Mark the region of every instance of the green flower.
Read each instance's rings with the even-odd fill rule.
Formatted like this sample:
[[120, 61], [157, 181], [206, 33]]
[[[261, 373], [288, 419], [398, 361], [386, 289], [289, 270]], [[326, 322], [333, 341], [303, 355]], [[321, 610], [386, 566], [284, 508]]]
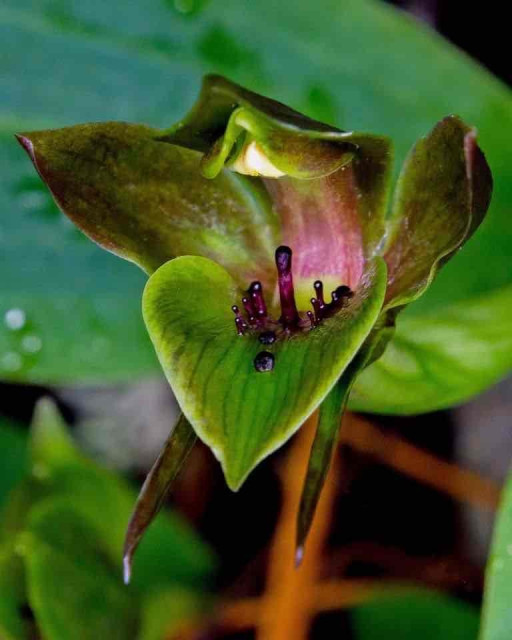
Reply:
[[392, 333], [397, 312], [424, 292], [440, 267], [468, 240], [485, 216], [492, 187], [490, 171], [476, 143], [476, 132], [453, 115], [444, 119], [414, 147], [401, 170], [389, 218], [387, 214], [392, 152], [390, 142], [384, 137], [342, 131], [309, 119], [281, 104], [241, 88], [220, 77], [210, 76], [205, 81], [199, 100], [187, 117], [167, 132], [121, 123], [88, 124], [63, 129], [25, 134], [18, 136], [62, 210], [90, 237], [105, 248], [141, 266], [150, 276], [143, 297], [144, 319], [163, 368], [185, 417], [181, 419], [145, 484], [129, 530], [126, 564], [196, 435], [210, 447], [222, 465], [229, 486], [236, 491], [253, 468], [292, 435], [318, 406], [321, 413], [312, 452], [299, 516], [298, 543], [300, 555], [336, 440], [343, 409], [356, 375], [382, 354]]

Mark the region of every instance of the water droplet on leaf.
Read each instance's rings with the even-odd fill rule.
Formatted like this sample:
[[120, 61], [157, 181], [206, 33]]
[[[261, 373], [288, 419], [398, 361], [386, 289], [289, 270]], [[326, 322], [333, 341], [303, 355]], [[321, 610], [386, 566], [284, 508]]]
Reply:
[[26, 321], [26, 317], [25, 313], [22, 309], [18, 308], [11, 308], [5, 313], [4, 320], [6, 325], [8, 329], [13, 330], [19, 330], [23, 328]]
[[15, 352], [11, 351], [6, 353], [1, 357], [0, 362], [1, 367], [6, 371], [13, 372], [17, 371], [21, 368], [22, 364], [22, 360], [20, 355]]
[[26, 335], [22, 340], [21, 344], [22, 348], [25, 352], [33, 354], [39, 352], [42, 347], [42, 341], [40, 337], [35, 335]]

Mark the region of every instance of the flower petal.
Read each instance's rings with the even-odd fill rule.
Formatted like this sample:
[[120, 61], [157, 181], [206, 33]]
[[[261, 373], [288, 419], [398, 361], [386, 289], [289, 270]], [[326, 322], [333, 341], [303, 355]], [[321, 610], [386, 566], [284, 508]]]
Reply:
[[307, 181], [286, 177], [275, 180], [267, 178], [264, 182], [281, 222], [283, 242], [293, 248], [295, 256], [294, 268], [297, 294], [300, 303], [304, 305], [310, 293], [312, 280], [322, 279], [327, 288], [334, 288], [341, 283], [354, 288], [361, 277], [365, 260], [374, 254], [383, 235], [390, 180], [392, 151], [389, 141], [385, 138], [360, 134], [349, 134], [357, 146], [351, 162], [327, 176]]
[[255, 335], [237, 336], [231, 306], [239, 297], [240, 292], [234, 280], [221, 266], [207, 259], [195, 257], [180, 257], [165, 264], [152, 276], [146, 286], [143, 299], [144, 318], [163, 368], [184, 413], [200, 438], [210, 446], [222, 464], [229, 486], [236, 490], [255, 466], [290, 437], [321, 402], [352, 359], [377, 320], [384, 296], [386, 275], [385, 266], [380, 258], [371, 261], [349, 305], [314, 329], [274, 343], [271, 348], [276, 362], [272, 372], [256, 372], [253, 362], [262, 347]]
[[410, 153], [401, 172], [394, 200], [394, 210], [389, 225], [387, 245], [384, 254], [388, 267], [388, 288], [386, 303], [388, 307], [403, 305], [419, 297], [430, 284], [437, 270], [474, 232], [482, 221], [489, 205], [492, 188], [492, 179], [489, 168], [482, 153], [476, 143], [476, 133], [454, 115], [444, 119], [424, 138], [418, 142]]
[[[382, 239], [390, 179], [392, 154], [390, 141], [382, 137], [343, 131], [315, 121], [275, 101], [256, 94], [217, 76], [206, 76], [198, 102], [186, 118], [170, 130], [161, 139], [205, 152], [202, 164], [203, 174], [212, 178], [226, 165], [243, 172], [261, 175], [280, 219], [282, 242], [294, 249], [297, 293], [303, 305], [310, 293], [311, 280], [322, 279], [328, 287], [337, 287], [341, 283], [355, 287], [361, 275], [365, 259], [373, 254]], [[244, 156], [250, 152], [257, 153], [252, 163]]]
[[143, 126], [112, 122], [100, 124], [89, 124], [60, 129], [23, 134], [18, 137], [61, 208], [86, 234], [103, 247], [151, 272], [171, 258], [185, 253], [208, 256], [222, 264], [243, 281], [257, 277], [265, 279], [266, 269], [273, 270], [273, 252], [277, 243], [277, 225], [264, 193], [253, 180], [225, 171], [213, 180], [204, 179], [199, 172], [201, 154], [191, 150], [159, 142], [157, 138], [160, 132]]

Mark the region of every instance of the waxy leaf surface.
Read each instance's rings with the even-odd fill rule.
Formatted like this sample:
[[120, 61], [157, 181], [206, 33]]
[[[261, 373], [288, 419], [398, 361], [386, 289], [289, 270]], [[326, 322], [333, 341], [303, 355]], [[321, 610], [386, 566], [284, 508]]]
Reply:
[[161, 363], [183, 411], [201, 439], [209, 445], [222, 463], [228, 484], [236, 490], [255, 465], [289, 438], [320, 403], [351, 360], [370, 331], [379, 313], [384, 296], [386, 271], [381, 258], [369, 263], [360, 285], [349, 305], [311, 331], [307, 331], [271, 345], [275, 360], [274, 371], [262, 373], [255, 370], [253, 360], [263, 347], [254, 335], [237, 336], [231, 307], [242, 295], [236, 283], [222, 267], [204, 258], [182, 257], [169, 262], [158, 270], [149, 280], [143, 298], [144, 318]]

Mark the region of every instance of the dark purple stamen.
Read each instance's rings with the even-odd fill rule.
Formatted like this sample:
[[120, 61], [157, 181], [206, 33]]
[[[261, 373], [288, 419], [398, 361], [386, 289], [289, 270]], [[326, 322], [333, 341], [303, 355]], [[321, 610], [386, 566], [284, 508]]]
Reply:
[[244, 319], [241, 315], [240, 311], [237, 305], [233, 305], [232, 310], [235, 314], [235, 323], [238, 335], [244, 335], [245, 331], [248, 327], [248, 326]]
[[323, 291], [323, 284], [320, 280], [316, 280], [318, 281], [315, 281], [313, 286], [314, 286], [317, 302], [318, 300], [319, 308], [322, 309], [325, 305], [325, 303]]
[[[314, 288], [317, 295], [317, 298], [311, 298], [311, 302], [314, 312], [314, 326], [318, 325], [322, 319], [328, 316], [342, 308], [347, 300], [353, 297], [353, 293], [349, 287], [345, 285], [341, 285], [334, 290], [331, 295], [332, 301], [328, 303], [325, 302], [323, 295], [323, 285], [321, 281], [316, 281], [314, 284]], [[310, 313], [312, 312], [308, 312], [308, 316], [311, 320]]]
[[292, 252], [290, 248], [286, 246], [279, 246], [275, 253], [275, 260], [278, 273], [278, 284], [280, 296], [281, 310], [282, 314], [280, 320], [285, 329], [290, 329], [298, 326], [300, 319], [297, 309], [295, 300], [292, 273], [291, 269], [292, 265]]
[[276, 335], [274, 331], [265, 331], [258, 336], [258, 339], [260, 343], [267, 345], [273, 344], [276, 340]]
[[353, 294], [350, 288], [345, 285], [337, 287], [336, 291], [333, 291], [331, 295], [332, 297], [332, 301], [336, 303], [345, 299], [352, 298]]
[[249, 323], [252, 324], [255, 320], [255, 312], [251, 302], [248, 297], [243, 297], [242, 300], [243, 305], [246, 312]]
[[274, 366], [274, 357], [272, 353], [265, 351], [261, 351], [263, 352], [258, 353], [254, 360], [254, 366], [257, 372], [268, 372], [273, 370]]
[[[259, 332], [258, 339], [262, 345], [270, 345], [277, 341], [289, 337], [291, 333], [313, 329], [319, 325], [323, 319], [327, 318], [339, 311], [354, 294], [348, 286], [340, 285], [332, 293], [332, 301], [326, 303], [324, 295], [324, 287], [322, 281], [318, 280], [313, 283], [315, 294], [311, 299], [313, 309], [299, 314], [295, 301], [292, 271], [292, 250], [286, 246], [279, 246], [275, 253], [275, 259], [278, 275], [278, 284], [281, 307], [281, 314], [278, 320], [269, 316], [263, 293], [263, 288], [260, 281], [253, 281], [242, 301], [245, 312], [244, 316], [237, 305], [233, 305], [232, 309], [235, 314], [235, 323], [238, 334], [243, 335], [248, 332]], [[262, 351], [255, 357], [254, 364], [257, 371], [271, 371], [274, 366], [274, 357], [270, 352]]]
[[254, 310], [254, 314], [257, 318], [262, 319], [266, 318], [267, 314], [267, 310], [265, 302], [263, 295], [262, 284], [258, 281], [254, 281], [250, 286], [248, 292], [250, 296], [251, 305]]

